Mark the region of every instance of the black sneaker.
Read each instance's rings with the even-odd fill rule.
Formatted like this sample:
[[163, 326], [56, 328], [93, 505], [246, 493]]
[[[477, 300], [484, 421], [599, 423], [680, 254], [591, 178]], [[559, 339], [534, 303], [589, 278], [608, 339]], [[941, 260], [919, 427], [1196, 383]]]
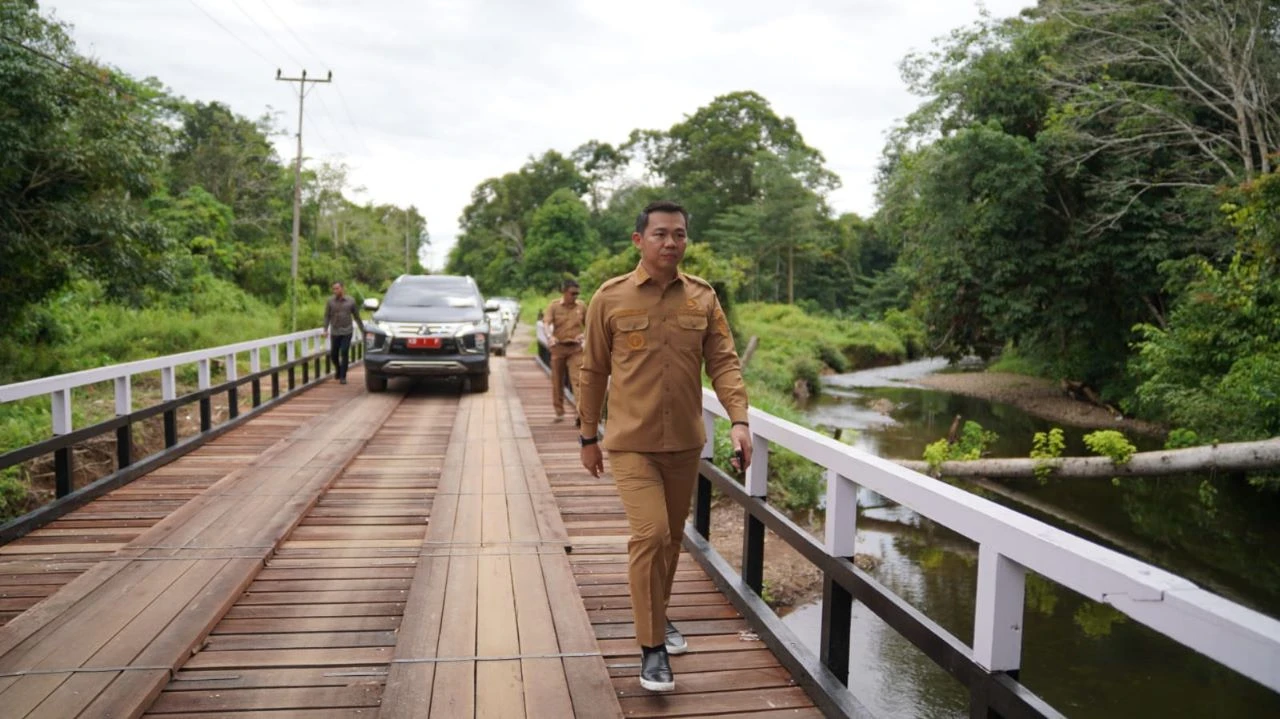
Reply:
[[347, 381], [345, 377], [339, 379], [339, 383], [342, 385], [346, 385]]
[[667, 692], [674, 691], [675, 684], [669, 661], [668, 654], [664, 645], [652, 648], [642, 647], [642, 657], [640, 677], [640, 685], [646, 690], [656, 692]]
[[665, 648], [668, 654], [673, 655], [680, 655], [688, 652], [688, 644], [678, 629], [674, 627], [673, 623], [668, 620], [666, 624], [665, 637]]

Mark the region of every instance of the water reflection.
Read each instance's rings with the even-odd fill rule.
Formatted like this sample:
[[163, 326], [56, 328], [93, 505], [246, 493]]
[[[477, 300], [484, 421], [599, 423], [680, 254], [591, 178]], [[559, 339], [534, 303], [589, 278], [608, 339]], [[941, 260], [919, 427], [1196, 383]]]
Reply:
[[[1144, 716], [1237, 717], [1280, 716], [1280, 696], [1130, 620], [1108, 606], [1095, 603], [1043, 578], [1028, 577], [1021, 681], [1068, 716], [1111, 718]], [[1280, 539], [1270, 520], [1277, 508], [1274, 500], [1220, 478], [1202, 478], [1221, 487], [1215, 508], [1209, 509], [1198, 498], [1199, 479], [1125, 481], [1061, 480], [1043, 486], [1033, 480], [1013, 484], [1015, 488], [1111, 530], [1146, 553], [1142, 558], [1273, 615], [1280, 614], [1280, 561], [1271, 550]], [[957, 413], [1001, 434], [996, 456], [1027, 456], [1033, 433], [1051, 425], [1009, 406], [912, 387], [896, 386], [892, 375], [912, 379], [929, 366], [877, 370], [880, 386], [865, 389], [846, 381], [808, 410], [814, 424], [857, 430], [856, 446], [884, 457], [919, 457], [925, 445], [944, 435]], [[871, 575], [964, 642], [971, 643], [976, 592], [976, 546], [968, 540], [867, 490], [861, 491], [857, 551], [879, 560]], [[885, 717], [967, 717], [966, 690], [864, 607], [855, 603], [850, 664], [850, 689], [872, 712]], [[818, 651], [822, 608], [816, 604], [795, 610], [783, 619], [814, 651]], [[1082, 430], [1068, 429], [1068, 453], [1083, 453]], [[1041, 516], [1069, 531], [1088, 533]], [[992, 498], [1021, 510], [1007, 499]]]

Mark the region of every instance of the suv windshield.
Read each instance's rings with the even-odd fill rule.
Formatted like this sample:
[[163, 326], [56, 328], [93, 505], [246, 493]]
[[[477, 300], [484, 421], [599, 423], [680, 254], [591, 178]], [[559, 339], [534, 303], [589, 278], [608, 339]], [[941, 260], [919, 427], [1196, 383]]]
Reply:
[[390, 289], [384, 299], [384, 304], [388, 306], [411, 307], [440, 307], [467, 308], [479, 306], [475, 295], [464, 286], [456, 285], [452, 287], [430, 286], [410, 284], [397, 284]]

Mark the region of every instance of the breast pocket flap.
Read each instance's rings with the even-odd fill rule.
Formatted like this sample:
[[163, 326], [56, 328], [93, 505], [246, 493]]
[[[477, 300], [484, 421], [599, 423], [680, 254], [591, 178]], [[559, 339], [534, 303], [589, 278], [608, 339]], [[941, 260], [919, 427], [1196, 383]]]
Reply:
[[676, 317], [679, 325], [682, 329], [695, 330], [706, 330], [708, 323], [707, 316], [700, 314], [681, 314]]
[[632, 315], [630, 316], [617, 317], [615, 320], [618, 331], [623, 332], [630, 332], [644, 330], [648, 328], [649, 324], [649, 319], [647, 315]]

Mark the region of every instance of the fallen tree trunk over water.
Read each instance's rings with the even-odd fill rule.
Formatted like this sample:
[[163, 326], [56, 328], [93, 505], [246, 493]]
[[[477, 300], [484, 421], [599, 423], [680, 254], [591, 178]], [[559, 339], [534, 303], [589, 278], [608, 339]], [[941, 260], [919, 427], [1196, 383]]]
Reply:
[[1075, 478], [1090, 478], [1132, 476], [1156, 476], [1213, 472], [1280, 470], [1280, 437], [1267, 440], [1211, 445], [1181, 449], [1136, 453], [1124, 465], [1116, 465], [1109, 457], [1067, 457], [1045, 460], [1026, 458], [988, 459], [943, 462], [936, 472], [931, 472], [927, 463], [919, 460], [893, 459], [897, 464], [919, 472], [952, 477], [1018, 478], [1034, 477], [1036, 468], [1042, 466], [1052, 467], [1052, 477]]

